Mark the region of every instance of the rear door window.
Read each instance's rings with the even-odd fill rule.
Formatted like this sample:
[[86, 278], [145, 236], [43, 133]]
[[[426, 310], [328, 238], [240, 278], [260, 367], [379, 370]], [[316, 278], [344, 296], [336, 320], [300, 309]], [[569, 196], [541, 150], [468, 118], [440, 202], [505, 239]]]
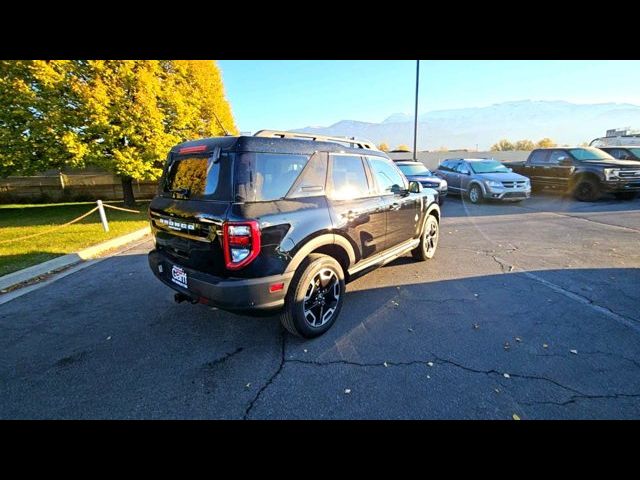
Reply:
[[542, 164], [546, 162], [548, 152], [544, 150], [537, 150], [539, 151], [534, 151], [531, 155], [529, 162], [533, 164]]
[[331, 155], [332, 160], [331, 175], [331, 198], [338, 200], [346, 200], [366, 197], [370, 195], [370, 189], [364, 167], [362, 157], [354, 155]]
[[281, 199], [285, 197], [309, 160], [309, 155], [270, 153], [241, 153], [235, 161], [235, 195], [236, 201], [245, 202], [271, 201]]
[[556, 165], [560, 164], [559, 163], [560, 158], [568, 158], [568, 154], [565, 151], [561, 150], [553, 150], [550, 155], [548, 159], [548, 163]]

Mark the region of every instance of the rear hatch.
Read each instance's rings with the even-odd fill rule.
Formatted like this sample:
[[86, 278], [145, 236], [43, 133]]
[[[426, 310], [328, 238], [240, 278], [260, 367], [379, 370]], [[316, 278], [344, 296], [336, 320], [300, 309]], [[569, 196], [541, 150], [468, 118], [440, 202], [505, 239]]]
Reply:
[[223, 223], [227, 218], [232, 199], [232, 168], [234, 153], [200, 147], [185, 147], [171, 154], [160, 182], [158, 194], [153, 200], [150, 206], [151, 223], [156, 239], [157, 248], [181, 265], [215, 275], [222, 275], [225, 271], [225, 265], [221, 239]]

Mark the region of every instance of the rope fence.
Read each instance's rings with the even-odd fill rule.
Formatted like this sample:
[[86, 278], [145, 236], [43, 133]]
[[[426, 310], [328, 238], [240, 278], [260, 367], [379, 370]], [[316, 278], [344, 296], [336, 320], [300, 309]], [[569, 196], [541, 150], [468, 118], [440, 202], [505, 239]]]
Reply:
[[26, 240], [37, 237], [57, 231], [80, 221], [97, 211], [99, 211], [100, 216], [105, 232], [109, 231], [108, 223], [106, 218], [106, 214], [104, 210], [104, 207], [110, 208], [116, 210], [132, 213], [141, 213], [138, 210], [128, 209], [105, 204], [100, 200], [97, 201], [97, 206], [80, 216], [64, 224], [52, 228], [48, 230], [21, 237], [8, 239], [6, 240], [0, 241], [0, 245], [8, 243]]

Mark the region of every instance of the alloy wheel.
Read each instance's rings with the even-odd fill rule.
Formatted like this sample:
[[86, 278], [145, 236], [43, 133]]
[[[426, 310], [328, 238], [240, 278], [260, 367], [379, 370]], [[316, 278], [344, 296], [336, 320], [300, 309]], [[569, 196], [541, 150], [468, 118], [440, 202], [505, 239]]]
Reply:
[[323, 326], [332, 318], [336, 311], [341, 292], [339, 279], [337, 273], [329, 268], [324, 268], [315, 274], [309, 283], [304, 299], [304, 303], [303, 307], [305, 320], [312, 327], [317, 328]]

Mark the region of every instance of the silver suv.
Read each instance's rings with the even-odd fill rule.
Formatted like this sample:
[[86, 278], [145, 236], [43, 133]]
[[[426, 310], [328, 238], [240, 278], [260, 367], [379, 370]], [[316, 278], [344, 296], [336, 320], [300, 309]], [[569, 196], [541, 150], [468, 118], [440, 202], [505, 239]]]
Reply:
[[530, 197], [531, 191], [530, 180], [526, 177], [516, 173], [496, 160], [483, 158], [460, 158], [456, 159], [445, 159], [434, 173], [447, 181], [449, 192], [453, 194], [467, 195], [471, 203], [479, 203], [486, 199], [510, 201], [521, 201]]

